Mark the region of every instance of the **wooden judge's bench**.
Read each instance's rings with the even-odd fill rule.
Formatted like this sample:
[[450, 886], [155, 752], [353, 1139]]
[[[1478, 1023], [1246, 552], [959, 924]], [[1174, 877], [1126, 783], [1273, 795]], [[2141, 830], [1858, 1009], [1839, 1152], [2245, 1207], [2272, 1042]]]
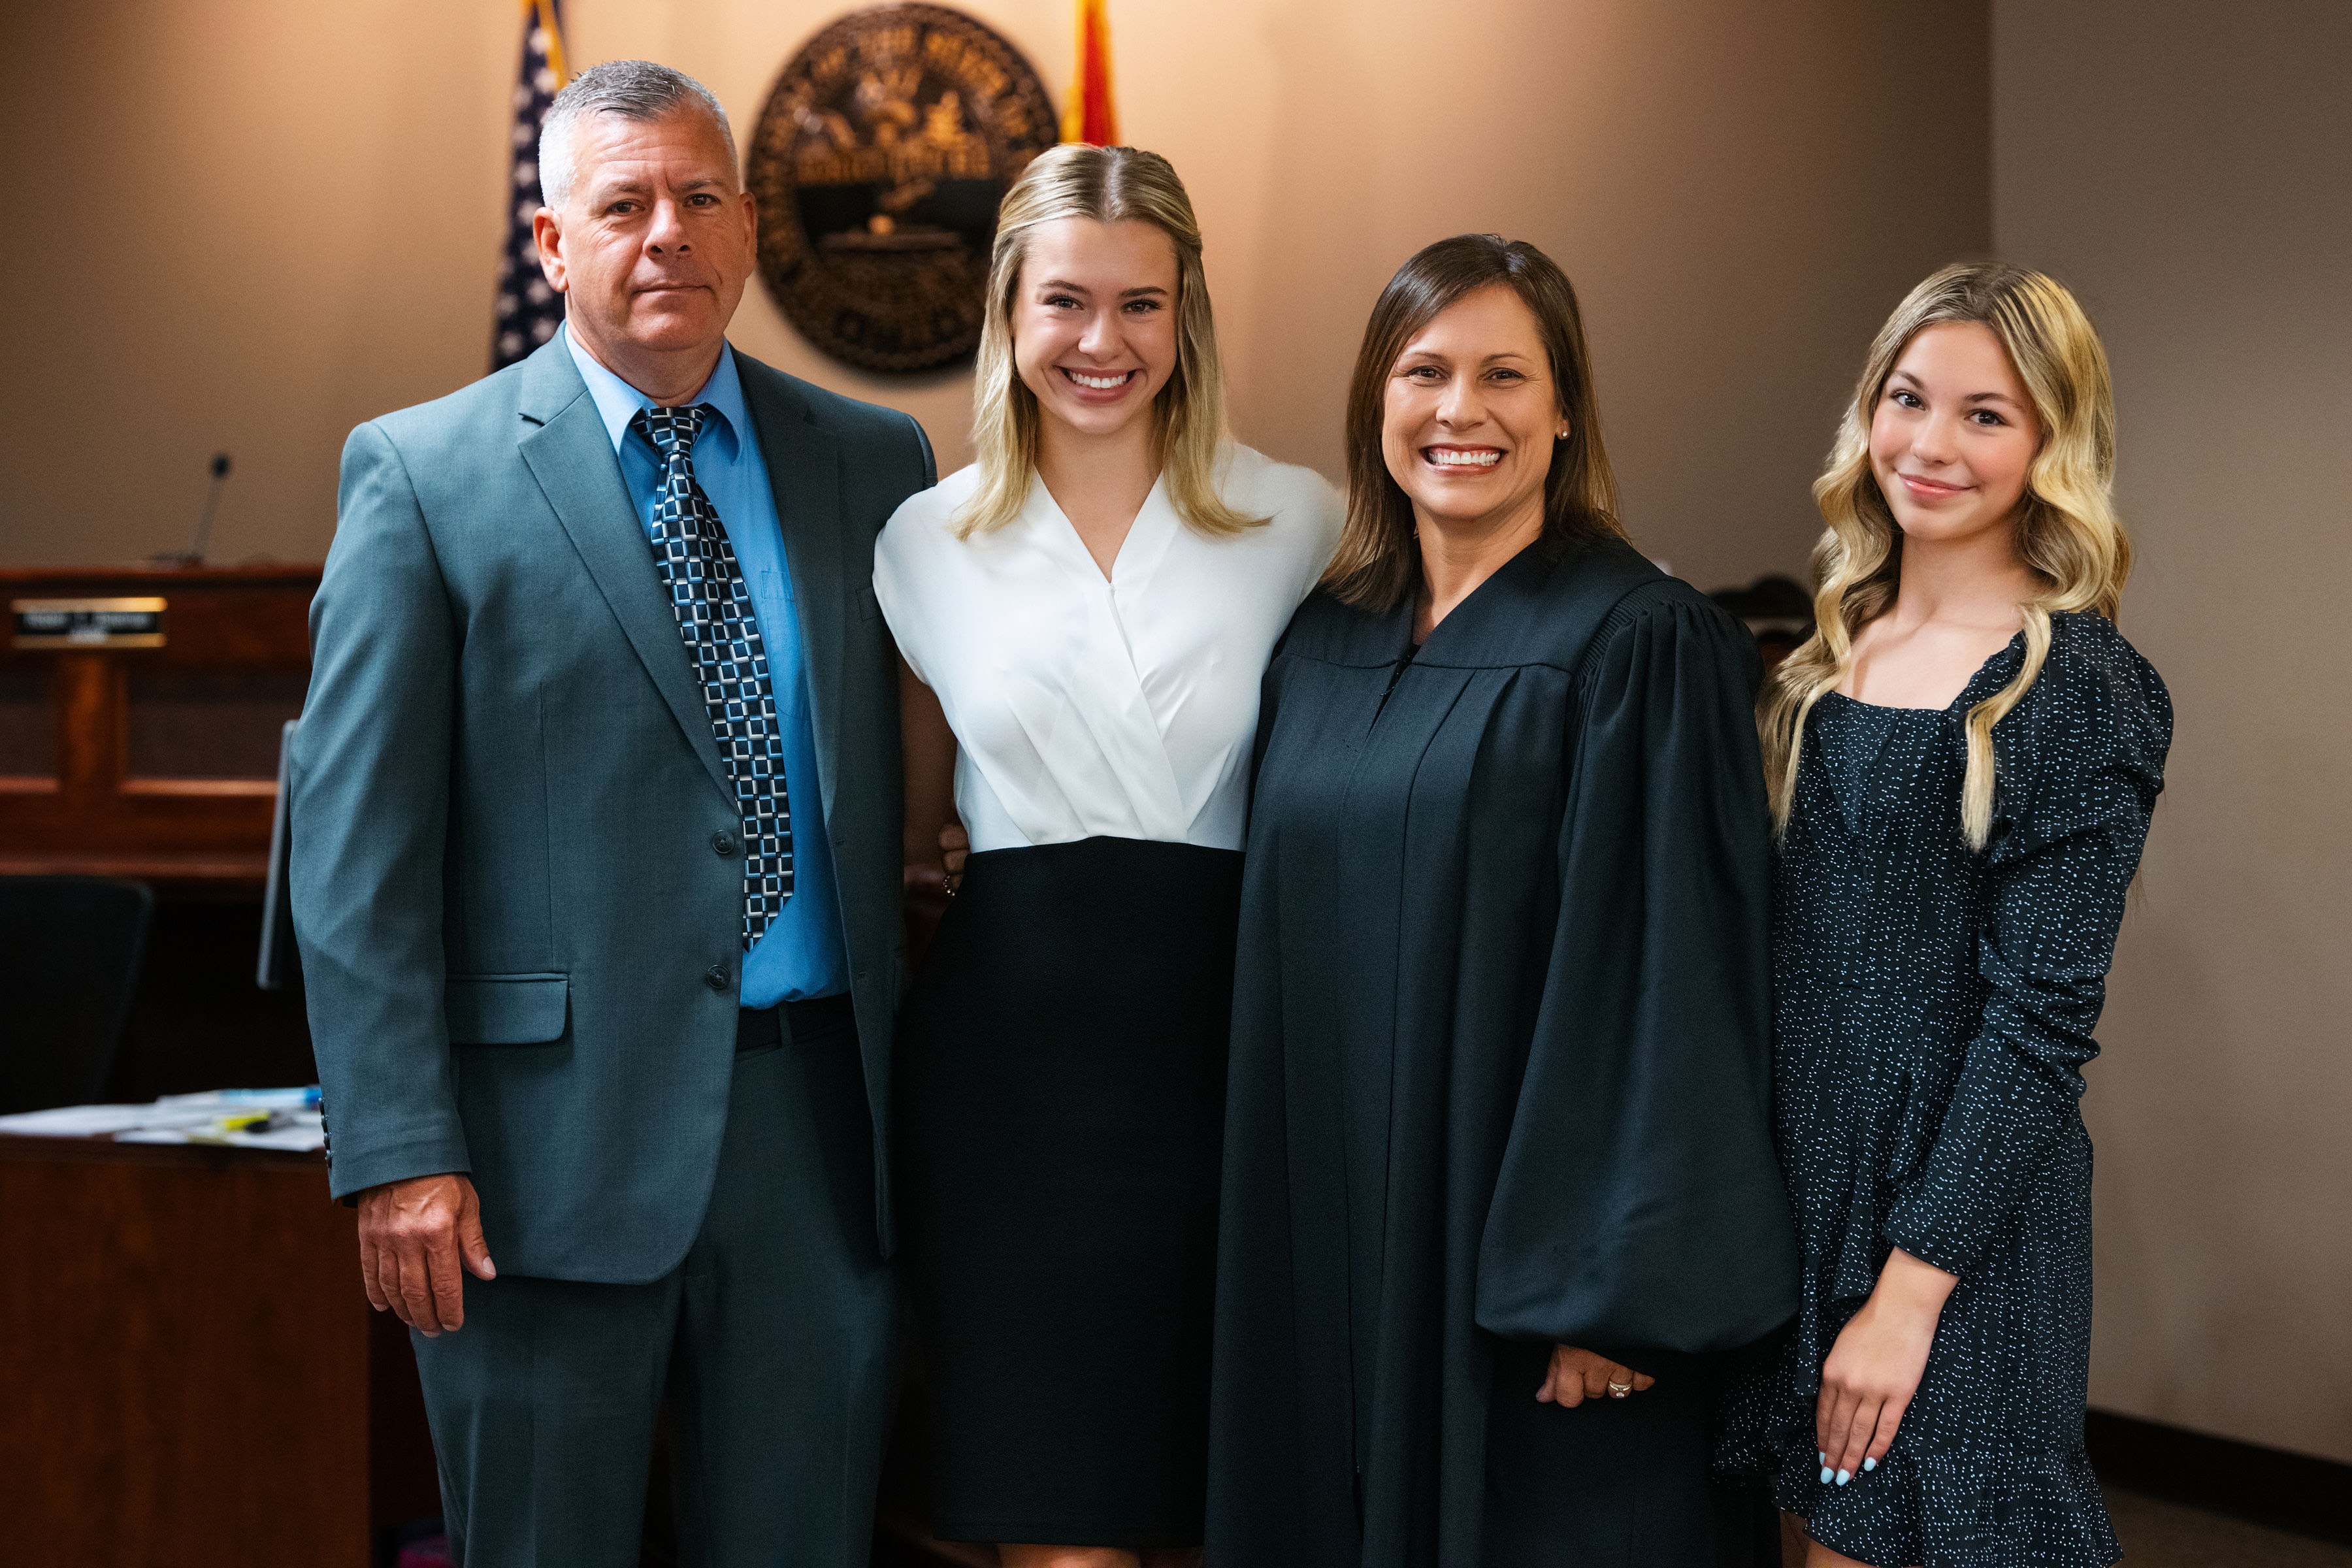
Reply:
[[0, 571], [13, 632], [0, 654], [0, 874], [82, 873], [141, 878], [173, 891], [257, 897], [266, 866], [280, 725], [299, 716], [310, 669], [306, 616], [321, 571], [316, 564], [248, 567], [16, 568]]
[[307, 1084], [316, 1079], [299, 992], [263, 993], [254, 983], [280, 731], [300, 710], [309, 677], [307, 616], [321, 571], [316, 564], [217, 568], [128, 566], [0, 569], [0, 605], [9, 616], [0, 645], [0, 875], [92, 875], [140, 879], [158, 896], [142, 973], [104, 1097], [121, 1101], [223, 1087]]

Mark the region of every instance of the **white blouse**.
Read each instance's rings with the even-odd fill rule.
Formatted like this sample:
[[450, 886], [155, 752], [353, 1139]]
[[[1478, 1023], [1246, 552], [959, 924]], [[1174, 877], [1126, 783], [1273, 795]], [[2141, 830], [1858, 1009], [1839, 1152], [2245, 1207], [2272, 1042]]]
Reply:
[[955, 802], [975, 851], [1111, 837], [1237, 849], [1244, 846], [1247, 787], [1263, 675], [1277, 638], [1332, 555], [1344, 512], [1340, 498], [1317, 473], [1230, 447], [1219, 493], [1242, 513], [1272, 521], [1237, 535], [1209, 538], [1185, 525], [1155, 483], [1106, 578], [1042, 481], [1035, 482], [1020, 515], [1000, 529], [959, 541], [952, 519], [978, 489], [978, 469], [970, 466], [901, 504], [877, 540], [874, 589], [903, 657], [939, 699], [958, 742]]

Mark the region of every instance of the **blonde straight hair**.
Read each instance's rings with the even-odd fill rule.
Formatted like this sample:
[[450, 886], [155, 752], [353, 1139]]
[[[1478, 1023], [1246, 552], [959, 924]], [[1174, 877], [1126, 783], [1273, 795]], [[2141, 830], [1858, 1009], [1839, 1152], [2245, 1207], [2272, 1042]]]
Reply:
[[1183, 184], [1166, 158], [1134, 148], [1068, 144], [1050, 149], [1034, 159], [1003, 198], [999, 214], [974, 381], [973, 440], [981, 483], [956, 521], [963, 539], [1003, 526], [1020, 513], [1035, 481], [1040, 416], [1036, 398], [1015, 370], [1012, 319], [1031, 232], [1040, 224], [1075, 216], [1107, 223], [1139, 220], [1160, 228], [1171, 240], [1179, 269], [1175, 372], [1155, 398], [1153, 412], [1162, 480], [1171, 504], [1183, 522], [1206, 536], [1230, 535], [1263, 522], [1224, 504], [1215, 485], [1226, 430], [1222, 374], [1198, 226]]
[[1827, 525], [1813, 552], [1816, 632], [1779, 666], [1759, 701], [1759, 724], [1775, 825], [1784, 830], [1791, 808], [1806, 720], [1821, 695], [1840, 686], [1853, 665], [1853, 635], [1894, 605], [1899, 583], [1903, 537], [1871, 468], [1869, 432], [1885, 382], [1910, 340], [1927, 327], [1954, 322], [1981, 323], [1997, 335], [2031, 399], [2042, 434], [2015, 521], [2017, 550], [2043, 589], [2019, 607], [2026, 653], [2016, 679], [1970, 709], [1965, 721], [1967, 761], [1961, 797], [1962, 837], [1972, 849], [1982, 850], [1990, 838], [1996, 773], [1991, 730], [2029, 690], [2047, 660], [2053, 613], [2090, 611], [2116, 620], [2133, 552], [2110, 498], [2115, 461], [2115, 419], [2108, 362], [2094, 327], [2070, 291], [2047, 275], [1993, 262], [1948, 265], [1916, 287], [1878, 332], [1813, 495]]

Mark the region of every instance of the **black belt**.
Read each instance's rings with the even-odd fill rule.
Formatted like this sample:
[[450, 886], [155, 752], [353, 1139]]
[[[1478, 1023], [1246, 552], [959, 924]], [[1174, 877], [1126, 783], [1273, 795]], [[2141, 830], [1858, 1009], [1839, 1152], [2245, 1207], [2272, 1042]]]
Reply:
[[768, 1047], [793, 1040], [802, 1040], [856, 1027], [852, 995], [845, 993], [812, 999], [788, 1001], [765, 1009], [740, 1008], [735, 1049], [740, 1053]]

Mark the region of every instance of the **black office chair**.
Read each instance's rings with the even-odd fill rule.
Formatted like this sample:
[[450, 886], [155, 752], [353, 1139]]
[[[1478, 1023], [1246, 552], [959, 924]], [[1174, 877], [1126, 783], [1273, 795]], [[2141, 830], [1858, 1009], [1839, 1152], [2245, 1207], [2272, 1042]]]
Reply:
[[137, 983], [153, 903], [152, 891], [142, 883], [87, 877], [0, 877], [0, 1113], [93, 1102], [102, 1096]]

